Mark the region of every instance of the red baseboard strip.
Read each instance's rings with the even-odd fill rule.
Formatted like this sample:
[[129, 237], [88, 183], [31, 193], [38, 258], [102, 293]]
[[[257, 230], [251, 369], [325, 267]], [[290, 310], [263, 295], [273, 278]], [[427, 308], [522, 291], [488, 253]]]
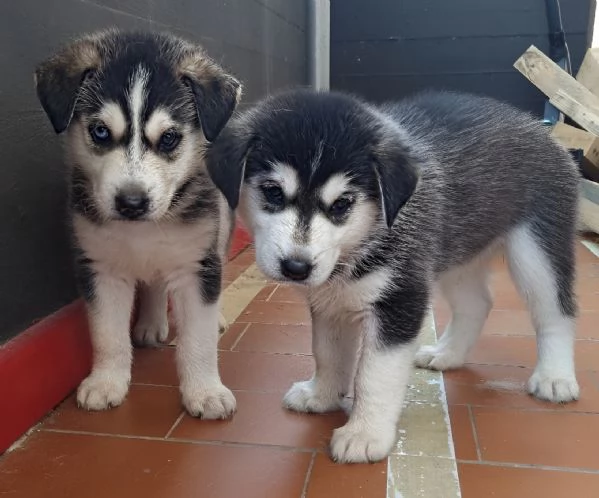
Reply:
[[[13, 443], [72, 392], [89, 372], [91, 365], [91, 351], [85, 307], [80, 299], [42, 320], [0, 347], [0, 391], [0, 400], [3, 400], [0, 412], [0, 454], [7, 450]], [[250, 244], [251, 240], [247, 231], [241, 226], [237, 224], [228, 259], [233, 259]]]
[[38, 323], [0, 347], [0, 378], [5, 379], [0, 385], [0, 399], [4, 400], [1, 412], [0, 437], [0, 453], [5, 451], [9, 446], [53, 408], [73, 390], [89, 371], [91, 363], [91, 348], [87, 326], [87, 319], [83, 303], [79, 300], [61, 309]]

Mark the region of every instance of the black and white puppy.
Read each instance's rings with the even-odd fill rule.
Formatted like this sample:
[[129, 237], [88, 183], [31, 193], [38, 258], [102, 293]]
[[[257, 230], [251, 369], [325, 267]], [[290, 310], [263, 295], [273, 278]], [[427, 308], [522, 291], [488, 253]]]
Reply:
[[129, 389], [132, 355], [129, 326], [136, 285], [140, 284], [140, 316], [133, 335], [137, 343], [152, 345], [168, 339], [167, 294], [171, 297], [178, 335], [177, 357], [183, 403], [190, 414], [212, 419], [230, 417], [236, 406], [234, 395], [221, 382], [217, 366], [217, 349], [222, 262], [226, 255], [234, 219], [226, 201], [207, 175], [203, 156], [207, 143], [214, 140], [232, 114], [240, 95], [240, 83], [207, 57], [200, 47], [166, 34], [107, 31], [85, 36], [67, 46], [37, 67], [35, 78], [38, 97], [56, 132], [64, 135], [69, 172], [72, 219], [77, 250], [77, 274], [83, 296], [87, 303], [94, 355], [92, 372], [79, 387], [77, 401], [85, 409], [100, 410], [121, 404]]
[[[207, 151], [208, 170], [234, 209], [240, 201], [240, 214], [254, 235], [258, 267], [273, 280], [301, 283], [307, 292], [313, 323], [313, 351], [317, 369], [311, 380], [296, 383], [285, 396], [284, 406], [301, 412], [326, 412], [347, 404], [344, 396], [354, 400], [348, 423], [334, 432], [331, 444], [332, 457], [339, 462], [379, 461], [391, 451], [412, 365], [441, 370], [462, 366], [493, 305], [487, 282], [491, 257], [501, 246], [505, 249], [512, 276], [530, 308], [538, 336], [538, 363], [528, 385], [530, 392], [541, 399], [564, 403], [578, 398], [579, 388], [575, 376], [573, 346], [576, 305], [573, 293], [575, 224], [578, 187], [578, 171], [566, 150], [556, 143], [538, 121], [510, 106], [488, 98], [452, 93], [427, 93], [401, 102], [377, 107], [346, 95], [298, 90], [268, 98], [230, 123]], [[432, 286], [437, 281], [454, 314], [438, 344], [416, 351], [415, 341], [429, 307]]]

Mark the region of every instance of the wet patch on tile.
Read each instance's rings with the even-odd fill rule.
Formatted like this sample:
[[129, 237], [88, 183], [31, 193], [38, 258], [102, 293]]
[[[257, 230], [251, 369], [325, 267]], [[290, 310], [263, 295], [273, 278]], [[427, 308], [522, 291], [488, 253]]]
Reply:
[[395, 498], [437, 497], [450, 498], [460, 498], [460, 493], [455, 462], [453, 459], [427, 456], [399, 455], [393, 455], [389, 458], [388, 471], [388, 481], [387, 496]]

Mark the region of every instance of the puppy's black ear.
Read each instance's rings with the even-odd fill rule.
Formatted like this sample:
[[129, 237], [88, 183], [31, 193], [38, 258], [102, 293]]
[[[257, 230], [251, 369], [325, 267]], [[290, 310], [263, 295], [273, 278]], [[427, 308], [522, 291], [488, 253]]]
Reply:
[[394, 137], [383, 141], [375, 148], [375, 165], [382, 203], [383, 212], [387, 226], [391, 228], [400, 210], [411, 197], [419, 181], [419, 174], [417, 162], [408, 149], [400, 140]]
[[238, 122], [229, 122], [215, 141], [209, 145], [205, 157], [207, 168], [212, 181], [225, 197], [231, 209], [237, 209], [241, 188], [244, 177], [246, 159], [251, 143], [251, 137], [247, 127], [243, 126]]
[[184, 82], [188, 85], [192, 92], [198, 116], [205, 138], [210, 142], [214, 141], [230, 118], [240, 100], [242, 87], [241, 83], [206, 56], [200, 47], [188, 48], [187, 52], [180, 62], [180, 75]]
[[90, 38], [79, 40], [65, 47], [55, 55], [40, 64], [36, 69], [34, 78], [37, 94], [43, 108], [49, 118], [56, 133], [62, 133], [70, 124], [79, 92], [85, 78], [99, 68], [101, 63], [100, 51], [97, 43]]

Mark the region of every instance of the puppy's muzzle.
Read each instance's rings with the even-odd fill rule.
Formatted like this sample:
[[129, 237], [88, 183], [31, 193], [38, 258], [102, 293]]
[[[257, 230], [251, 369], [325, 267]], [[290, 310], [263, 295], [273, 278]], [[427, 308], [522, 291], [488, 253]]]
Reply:
[[289, 258], [287, 259], [281, 260], [280, 266], [282, 275], [292, 280], [297, 281], [302, 281], [307, 279], [310, 275], [314, 266], [304, 259]]
[[136, 187], [128, 187], [119, 191], [115, 197], [115, 209], [122, 217], [131, 220], [135, 220], [141, 218], [146, 215], [149, 209], [150, 201], [147, 193], [140, 188]]

